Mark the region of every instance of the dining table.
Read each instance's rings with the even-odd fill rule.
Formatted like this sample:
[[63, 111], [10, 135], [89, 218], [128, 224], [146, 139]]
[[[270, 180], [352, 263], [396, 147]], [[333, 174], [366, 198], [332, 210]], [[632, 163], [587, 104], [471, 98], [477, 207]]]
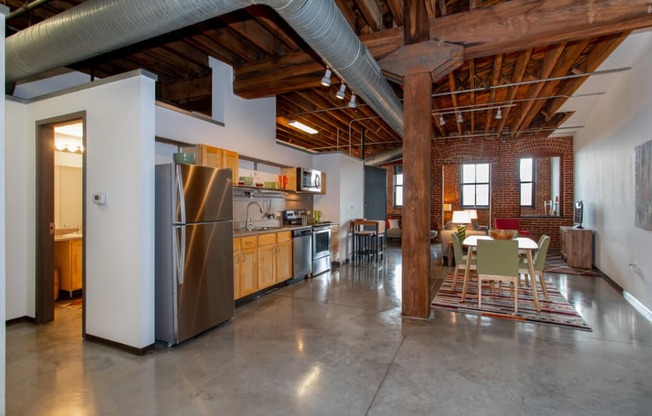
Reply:
[[[528, 265], [528, 270], [533, 287], [532, 292], [535, 305], [537, 311], [540, 311], [540, 307], [536, 285], [534, 278], [534, 269], [532, 257], [532, 252], [538, 249], [538, 243], [530, 238], [524, 237], [517, 237], [519, 254], [523, 253], [526, 257]], [[466, 237], [461, 244], [468, 249], [468, 252], [464, 278], [463, 289], [461, 297], [461, 301], [464, 302], [466, 294], [471, 266], [471, 260], [473, 256], [473, 252], [477, 250], [477, 245], [479, 240], [494, 240], [491, 236], [474, 235]], [[516, 296], [518, 296], [518, 288], [516, 288]]]

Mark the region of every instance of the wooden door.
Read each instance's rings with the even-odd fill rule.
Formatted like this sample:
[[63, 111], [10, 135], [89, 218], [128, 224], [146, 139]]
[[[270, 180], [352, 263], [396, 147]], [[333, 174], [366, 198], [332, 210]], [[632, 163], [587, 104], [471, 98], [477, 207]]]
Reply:
[[257, 264], [257, 249], [255, 246], [252, 248], [242, 248], [242, 254], [240, 266], [241, 267], [240, 282], [240, 296], [245, 296], [255, 292], [258, 290]]
[[238, 174], [239, 158], [239, 153], [223, 149], [223, 168], [231, 168], [233, 173], [233, 183], [237, 183]]
[[365, 166], [364, 171], [364, 218], [372, 220], [377, 220], [386, 221], [386, 195], [387, 191], [386, 178], [386, 169]]
[[274, 285], [276, 280], [275, 278], [276, 266], [276, 252], [277, 246], [276, 243], [259, 246], [258, 249], [258, 290]]
[[242, 269], [241, 264], [241, 255], [242, 255], [240, 247], [241, 243], [241, 238], [234, 238], [233, 243], [233, 254], [234, 274], [233, 272], [234, 280], [234, 299], [237, 299], [241, 297], [241, 290], [240, 285], [241, 280], [240, 277]]
[[283, 241], [278, 243], [277, 247], [276, 278], [276, 282], [279, 283], [285, 281], [293, 277], [292, 262], [292, 241], [290, 240], [288, 241]]
[[204, 145], [199, 145], [199, 157], [198, 164], [205, 166], [211, 167], [218, 168], [222, 167], [223, 154], [221, 149], [215, 147]]

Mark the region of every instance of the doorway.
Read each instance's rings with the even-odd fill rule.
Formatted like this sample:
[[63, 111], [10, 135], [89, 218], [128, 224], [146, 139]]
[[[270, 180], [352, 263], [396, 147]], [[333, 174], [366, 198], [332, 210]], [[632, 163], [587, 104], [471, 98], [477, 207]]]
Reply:
[[66, 305], [82, 309], [82, 337], [85, 332], [85, 293], [84, 288], [86, 284], [85, 273], [85, 179], [86, 175], [85, 162], [85, 113], [81, 112], [36, 122], [36, 186], [36, 301], [35, 320], [39, 325], [55, 320], [55, 303], [59, 299], [71, 300]]

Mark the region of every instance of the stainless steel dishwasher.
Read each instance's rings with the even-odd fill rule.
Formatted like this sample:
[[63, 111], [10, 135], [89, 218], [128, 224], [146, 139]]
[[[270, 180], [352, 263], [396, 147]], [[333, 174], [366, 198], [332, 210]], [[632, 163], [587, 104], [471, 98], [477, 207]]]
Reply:
[[301, 280], [308, 276], [312, 275], [312, 228], [308, 228], [304, 229], [292, 230], [293, 244], [293, 277], [290, 282], [290, 284]]

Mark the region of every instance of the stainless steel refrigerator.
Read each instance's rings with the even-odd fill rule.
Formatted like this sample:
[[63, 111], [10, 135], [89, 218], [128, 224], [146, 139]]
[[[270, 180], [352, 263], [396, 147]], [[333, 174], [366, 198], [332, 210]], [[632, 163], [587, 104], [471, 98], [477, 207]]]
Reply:
[[155, 264], [155, 338], [171, 345], [182, 342], [232, 318], [234, 313], [232, 173], [230, 169], [220, 169], [184, 164], [156, 165]]

